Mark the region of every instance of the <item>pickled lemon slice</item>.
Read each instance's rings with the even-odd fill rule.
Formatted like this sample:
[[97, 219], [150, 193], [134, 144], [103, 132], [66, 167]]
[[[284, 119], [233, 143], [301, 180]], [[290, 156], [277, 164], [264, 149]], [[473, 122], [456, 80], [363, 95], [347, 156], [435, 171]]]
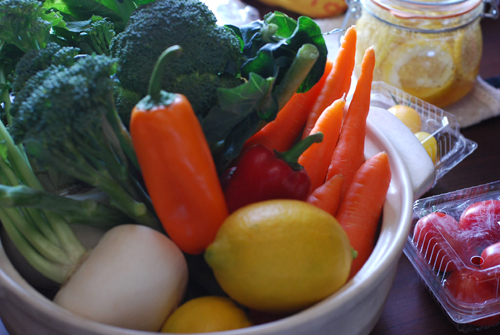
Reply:
[[[390, 25], [381, 25], [379, 20], [374, 18], [372, 15], [365, 12], [364, 11], [356, 23], [357, 39], [354, 74], [359, 78], [361, 70], [362, 59], [363, 59], [366, 49], [373, 46], [376, 55], [375, 59], [376, 63], [376, 69], [380, 67], [387, 55], [391, 53], [397, 43], [402, 43], [397, 41], [396, 42], [398, 35]], [[378, 78], [377, 70], [375, 70], [374, 76], [374, 80], [382, 80], [382, 78]]]
[[455, 78], [453, 53], [446, 43], [442, 43], [438, 40], [414, 39], [399, 45], [385, 60], [381, 70], [384, 81], [393, 86], [398, 87], [410, 94], [427, 101], [431, 103], [435, 100], [448, 93], [448, 92]]
[[464, 28], [457, 31], [454, 46], [454, 52], [453, 54], [458, 73], [465, 78], [469, 80], [474, 81], [479, 71], [479, 67], [482, 54], [482, 33], [479, 25]]

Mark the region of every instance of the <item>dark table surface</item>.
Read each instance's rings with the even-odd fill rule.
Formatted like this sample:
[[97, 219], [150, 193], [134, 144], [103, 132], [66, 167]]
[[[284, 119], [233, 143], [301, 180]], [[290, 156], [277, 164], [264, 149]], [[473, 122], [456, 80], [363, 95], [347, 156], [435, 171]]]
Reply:
[[[417, 273], [404, 254], [400, 259], [395, 280], [382, 316], [370, 335], [418, 335], [445, 335], [462, 334], [447, 318], [428, 292], [420, 280]], [[462, 134], [467, 138], [477, 142], [479, 148], [437, 182], [436, 186], [423, 197], [439, 194], [500, 180], [500, 116], [484, 121], [478, 124], [461, 130]], [[482, 24], [484, 43], [483, 56], [480, 73], [483, 78], [489, 78], [500, 76], [500, 20], [483, 19]], [[479, 335], [491, 335], [500, 333], [499, 326], [473, 333]]]
[[[407, 258], [403, 255], [399, 261], [397, 273], [383, 313], [379, 321], [370, 335], [446, 335], [463, 334], [450, 322], [430, 295]], [[500, 180], [500, 117], [496, 117], [467, 128], [461, 130], [464, 136], [478, 143], [478, 149], [442, 178], [433, 189], [423, 196], [424, 197]], [[500, 20], [484, 19], [481, 24], [483, 29], [484, 47], [480, 74], [484, 79], [500, 76]], [[245, 2], [259, 9], [263, 14], [275, 9], [261, 4], [254, 0], [246, 0]], [[474, 332], [478, 335], [495, 335], [500, 333], [500, 327], [495, 327], [486, 330]], [[0, 335], [6, 334], [0, 321]]]

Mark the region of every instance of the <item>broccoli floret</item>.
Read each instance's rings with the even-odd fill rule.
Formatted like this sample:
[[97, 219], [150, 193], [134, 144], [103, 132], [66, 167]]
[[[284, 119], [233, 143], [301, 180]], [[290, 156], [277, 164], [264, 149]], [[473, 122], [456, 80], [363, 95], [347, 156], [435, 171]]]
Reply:
[[53, 65], [35, 75], [26, 82], [13, 104], [13, 121], [11, 125], [11, 133], [16, 143], [23, 142], [28, 153], [40, 166], [50, 168], [71, 176], [102, 190], [109, 195], [112, 204], [129, 216], [133, 221], [159, 229], [159, 223], [153, 212], [149, 198], [135, 176], [134, 164], [129, 163], [136, 161], [129, 136], [119, 118], [114, 107], [113, 91], [115, 86], [112, 76], [116, 70], [116, 63], [114, 59], [101, 55], [80, 57], [70, 68], [60, 65]]
[[112, 40], [116, 34], [114, 28], [114, 24], [110, 21], [106, 19], [98, 19], [100, 20], [93, 21], [88, 28], [82, 30], [79, 34], [77, 45], [85, 54], [91, 54], [93, 53], [105, 55], [110, 55], [110, 45]]
[[55, 43], [49, 43], [44, 49], [38, 50], [32, 50], [26, 53], [19, 61], [16, 65], [15, 72], [15, 79], [12, 86], [14, 92], [20, 91], [23, 87], [26, 81], [38, 72], [46, 69], [52, 65], [62, 65], [66, 67], [69, 67], [75, 63], [75, 58], [79, 53], [79, 49], [71, 47], [62, 47]]
[[144, 97], [137, 92], [125, 89], [121, 86], [119, 82], [116, 82], [115, 90], [114, 92], [116, 109], [120, 117], [125, 125], [129, 125], [130, 122], [131, 112], [139, 100], [140, 100]]
[[[165, 49], [173, 45], [180, 45], [183, 49], [183, 56], [170, 62], [166, 67], [162, 82], [162, 89], [171, 92], [181, 93], [187, 96], [197, 114], [202, 117], [206, 115], [210, 108], [217, 103], [217, 88], [222, 86], [220, 75], [229, 69], [238, 69], [238, 65], [241, 55], [241, 47], [239, 39], [230, 29], [217, 25], [215, 16], [204, 3], [196, 0], [159, 0], [140, 7], [131, 15], [127, 28], [113, 39], [111, 46], [111, 55], [118, 59], [118, 66], [117, 76], [123, 88], [136, 92], [142, 96], [146, 96], [149, 80], [156, 60]], [[242, 84], [240, 80], [235, 80], [235, 85]]]
[[44, 48], [49, 39], [51, 23], [42, 18], [43, 11], [42, 2], [30, 0], [4, 0], [0, 2], [0, 40], [13, 44], [25, 52], [32, 49], [37, 49]]

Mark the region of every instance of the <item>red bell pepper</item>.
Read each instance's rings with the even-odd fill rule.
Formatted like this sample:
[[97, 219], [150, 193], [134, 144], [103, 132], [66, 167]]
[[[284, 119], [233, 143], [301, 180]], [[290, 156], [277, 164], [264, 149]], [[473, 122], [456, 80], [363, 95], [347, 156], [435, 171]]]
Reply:
[[300, 155], [313, 143], [322, 142], [323, 134], [319, 132], [305, 138], [288, 151], [284, 152], [273, 151], [262, 145], [256, 145], [251, 147], [242, 154], [236, 166], [228, 170], [222, 177], [222, 182], [227, 205], [230, 213], [241, 207], [255, 202], [274, 199], [293, 199], [306, 201], [311, 187], [311, 181], [305, 170], [297, 162]]

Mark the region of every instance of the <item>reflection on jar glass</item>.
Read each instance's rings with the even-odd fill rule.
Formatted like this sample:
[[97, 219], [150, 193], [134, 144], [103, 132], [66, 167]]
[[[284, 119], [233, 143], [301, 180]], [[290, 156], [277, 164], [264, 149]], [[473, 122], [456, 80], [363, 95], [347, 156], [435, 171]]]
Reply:
[[482, 51], [482, 38], [480, 20], [485, 6], [481, 0], [445, 0], [441, 2], [393, 0], [361, 0], [361, 14], [355, 24], [358, 35], [355, 75], [359, 76], [361, 60], [366, 49], [370, 46], [374, 46], [376, 57], [376, 65], [374, 75], [374, 81], [383, 81], [421, 99], [442, 108], [459, 100], [470, 92], [478, 74]]

